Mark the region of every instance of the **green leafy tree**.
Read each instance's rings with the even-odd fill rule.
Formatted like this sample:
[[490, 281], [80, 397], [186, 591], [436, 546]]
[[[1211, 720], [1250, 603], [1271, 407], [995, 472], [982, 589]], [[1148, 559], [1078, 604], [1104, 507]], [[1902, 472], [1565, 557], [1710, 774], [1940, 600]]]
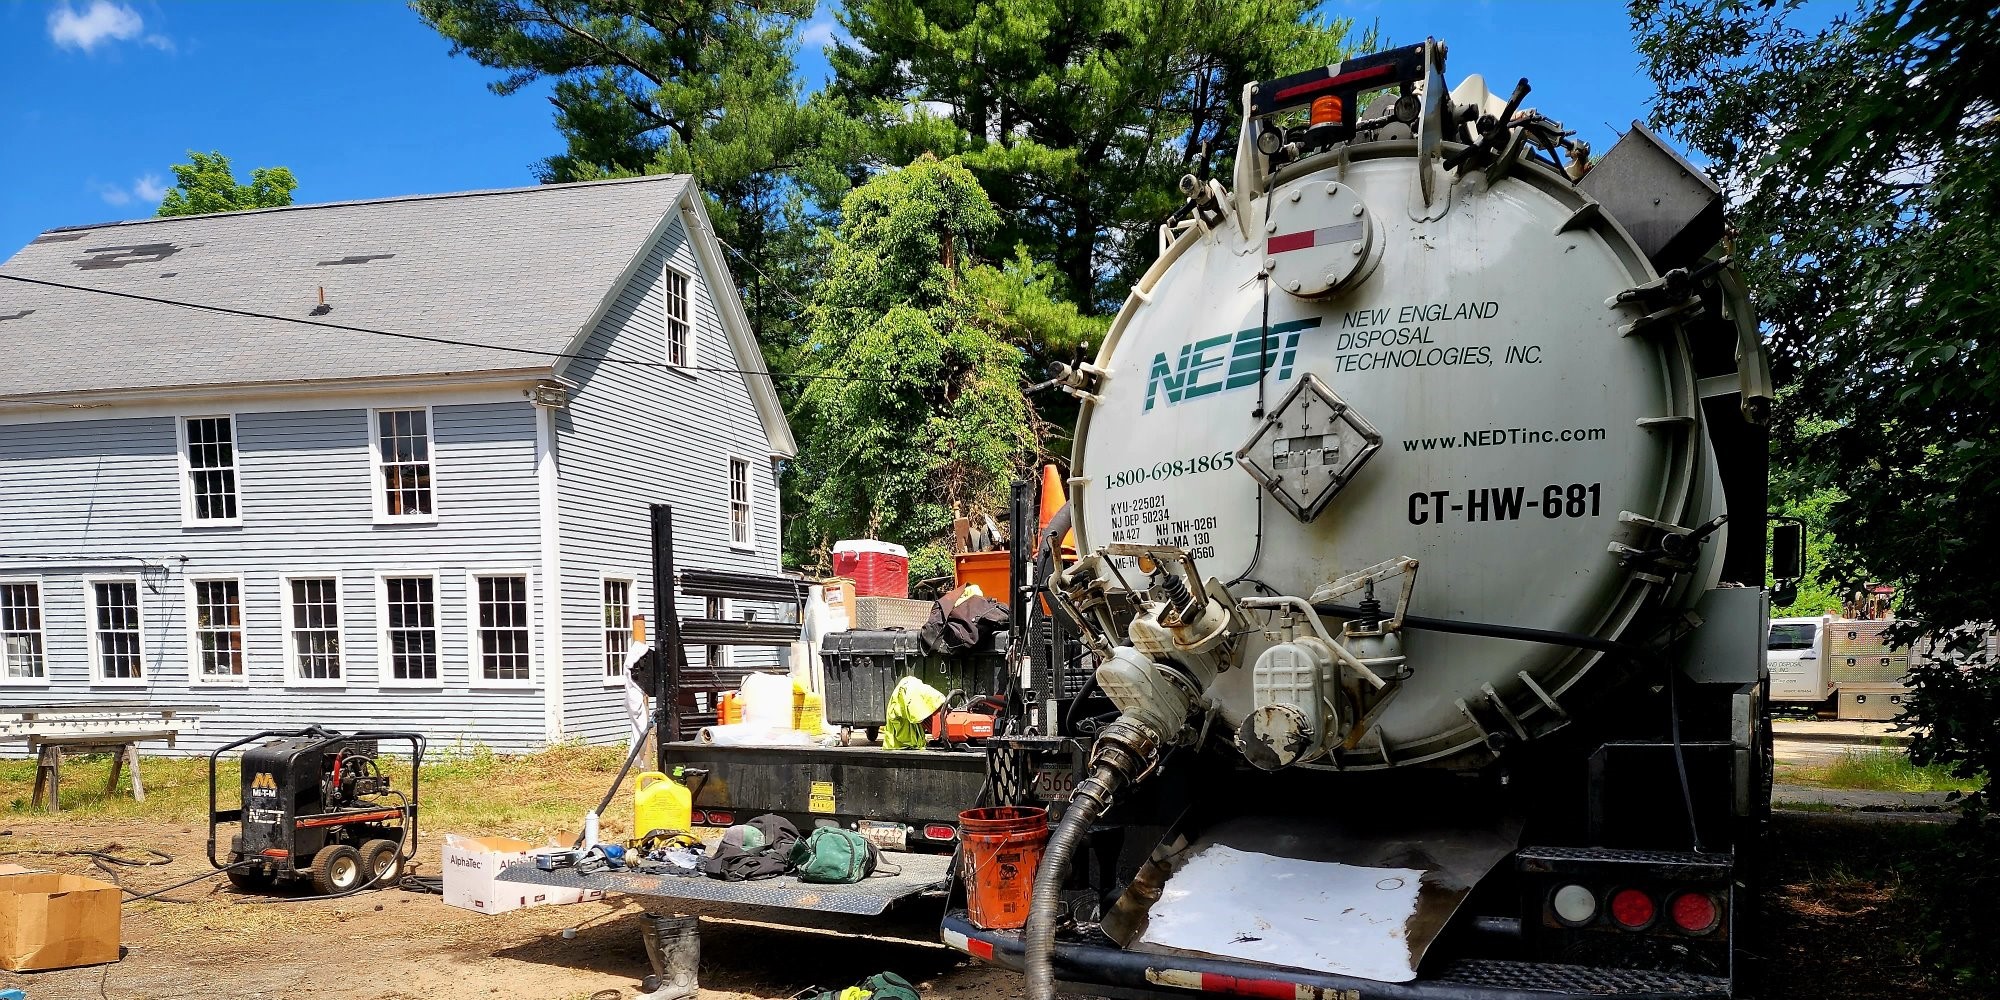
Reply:
[[237, 183], [228, 157], [219, 152], [202, 153], [189, 150], [190, 162], [172, 166], [177, 183], [165, 193], [156, 213], [160, 217], [202, 214], [284, 206], [292, 203], [297, 182], [291, 171], [284, 167], [254, 168], [249, 184]]
[[1021, 0], [1000, 4], [964, 0], [851, 0], [837, 15], [852, 39], [837, 42], [828, 55], [836, 74], [827, 98], [871, 128], [877, 164], [894, 166], [925, 150], [957, 154], [993, 197], [1001, 219], [981, 249], [997, 260], [1024, 244], [1031, 260], [1054, 266], [1067, 296], [1092, 314], [1109, 310], [1155, 256], [1154, 229], [1180, 202], [1176, 179], [1207, 164], [1226, 171], [1232, 159], [1242, 91], [1246, 83], [1338, 61], [1350, 52], [1352, 22], [1318, 15], [1314, 0]]
[[798, 238], [788, 238], [788, 220], [810, 215], [814, 203], [836, 201], [849, 183], [837, 164], [846, 159], [843, 125], [820, 105], [805, 101], [793, 75], [796, 30], [814, 11], [810, 0], [417, 0], [411, 7], [453, 45], [451, 50], [504, 73], [490, 88], [507, 96], [541, 80], [551, 82], [555, 121], [566, 147], [539, 164], [545, 183], [662, 173], [691, 173], [706, 193], [717, 233], [733, 253], [733, 265], [760, 335], [781, 342], [792, 334], [796, 309], [789, 304]]
[[[1848, 592], [1853, 588], [1834, 575], [1833, 558], [1834, 539], [1826, 528], [1829, 510], [1844, 498], [1835, 489], [1814, 490], [1802, 498], [1776, 499], [1775, 513], [1798, 518], [1805, 531], [1806, 575], [1798, 584], [1797, 596], [1790, 604], [1770, 609], [1772, 617], [1810, 617], [1842, 614]], [[1774, 499], [1780, 492], [1773, 490]]]
[[819, 563], [833, 540], [857, 537], [884, 538], [912, 548], [912, 574], [920, 578], [950, 572], [948, 538], [954, 518], [1004, 511], [1009, 483], [1035, 452], [1031, 409], [1022, 392], [1022, 342], [1077, 322], [1074, 309], [1050, 296], [1047, 281], [1018, 260], [1002, 269], [975, 257], [1000, 225], [1000, 217], [972, 174], [958, 162], [924, 155], [904, 169], [885, 172], [851, 192], [842, 204], [839, 228], [821, 235], [823, 272], [806, 310], [810, 334], [795, 360], [806, 381], [792, 421], [802, 432], [802, 453], [789, 472], [797, 514], [787, 533], [793, 561]]
[[[1857, 581], [1869, 572], [1898, 584], [1899, 616], [1915, 621], [1909, 632], [1935, 633], [1970, 623], [1989, 629], [2000, 606], [2000, 575], [1992, 570], [1992, 544], [2000, 517], [2000, 358], [1990, 341], [2000, 309], [1992, 284], [2000, 269], [2000, 23], [1990, 3], [1967, 0], [1865, 0], [1827, 22], [1825, 7], [1805, 11], [1797, 0], [1638, 0], [1630, 5], [1638, 40], [1658, 89], [1653, 119], [1712, 162], [1734, 206], [1735, 253], [1755, 291], [1779, 378], [1791, 384], [1774, 411], [1775, 453], [1806, 488], [1838, 491], [1823, 511], [1835, 576]], [[1916, 668], [1906, 721], [1917, 727], [1911, 751], [1917, 762], [1946, 761], [1960, 777], [2000, 773], [2000, 666], [1968, 654]], [[2000, 979], [2000, 958], [1983, 945], [1996, 930], [1989, 916], [1983, 933], [1933, 936], [1929, 958], [1990, 982]], [[1974, 911], [1990, 914], [1990, 887], [1965, 889], [1960, 910], [1940, 905], [1932, 915], [1953, 922]], [[2000, 864], [2000, 840], [1990, 835], [1966, 848]]]

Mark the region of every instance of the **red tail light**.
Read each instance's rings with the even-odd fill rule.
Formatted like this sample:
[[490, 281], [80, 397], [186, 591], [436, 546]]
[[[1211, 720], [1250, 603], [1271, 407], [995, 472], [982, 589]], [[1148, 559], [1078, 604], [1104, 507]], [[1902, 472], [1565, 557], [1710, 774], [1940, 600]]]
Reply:
[[923, 834], [928, 839], [938, 841], [948, 841], [956, 839], [957, 831], [953, 826], [946, 824], [929, 824], [924, 827]]
[[1714, 931], [1721, 922], [1722, 910], [1715, 897], [1705, 892], [1683, 892], [1672, 899], [1668, 907], [1670, 919], [1676, 928], [1688, 934], [1699, 935]]
[[724, 811], [711, 810], [706, 812], [704, 819], [697, 821], [713, 826], [729, 826], [734, 824], [733, 813]]
[[1620, 927], [1627, 930], [1643, 930], [1653, 923], [1657, 915], [1657, 908], [1653, 899], [1643, 891], [1635, 888], [1618, 889], [1612, 896], [1608, 907], [1611, 920]]

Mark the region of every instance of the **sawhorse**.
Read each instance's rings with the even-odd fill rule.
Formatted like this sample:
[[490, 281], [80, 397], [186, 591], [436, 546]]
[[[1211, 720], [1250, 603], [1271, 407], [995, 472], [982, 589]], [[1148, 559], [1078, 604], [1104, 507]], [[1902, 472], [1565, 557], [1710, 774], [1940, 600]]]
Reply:
[[112, 752], [110, 775], [105, 787], [106, 798], [115, 794], [121, 770], [129, 768], [133, 797], [137, 802], [145, 802], [145, 797], [139, 764], [138, 742], [165, 738], [171, 743], [176, 734], [171, 731], [148, 731], [67, 736], [29, 736], [29, 752], [36, 753], [38, 762], [33, 798], [34, 806], [43, 806], [45, 792], [49, 811], [60, 811], [61, 768], [66, 753]]

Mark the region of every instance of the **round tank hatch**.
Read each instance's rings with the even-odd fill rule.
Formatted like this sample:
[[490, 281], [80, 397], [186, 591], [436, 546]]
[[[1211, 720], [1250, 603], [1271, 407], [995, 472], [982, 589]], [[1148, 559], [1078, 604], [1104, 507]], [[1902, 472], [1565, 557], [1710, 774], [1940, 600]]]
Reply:
[[1309, 299], [1324, 298], [1365, 279], [1380, 257], [1375, 223], [1358, 192], [1337, 181], [1315, 180], [1297, 183], [1273, 193], [1265, 202], [1267, 212], [1264, 267], [1277, 287], [1293, 295]]

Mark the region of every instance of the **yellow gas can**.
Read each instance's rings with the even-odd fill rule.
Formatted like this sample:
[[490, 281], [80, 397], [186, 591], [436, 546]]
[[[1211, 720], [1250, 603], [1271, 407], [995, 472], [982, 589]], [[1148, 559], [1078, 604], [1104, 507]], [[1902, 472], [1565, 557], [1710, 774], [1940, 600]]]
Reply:
[[668, 775], [654, 771], [647, 771], [637, 775], [634, 796], [634, 820], [631, 835], [636, 841], [654, 830], [690, 831], [692, 806], [690, 790]]

